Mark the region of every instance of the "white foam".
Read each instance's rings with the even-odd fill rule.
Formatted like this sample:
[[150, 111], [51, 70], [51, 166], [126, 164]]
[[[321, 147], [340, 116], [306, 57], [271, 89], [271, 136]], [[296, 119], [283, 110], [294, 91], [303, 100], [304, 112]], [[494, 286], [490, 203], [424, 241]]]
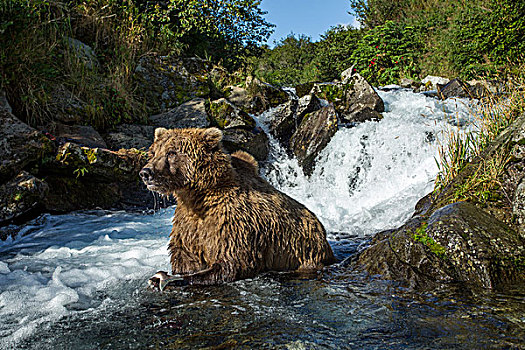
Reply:
[[437, 154], [437, 144], [435, 140], [444, 131], [456, 125], [470, 126], [470, 101], [463, 99], [441, 101], [404, 90], [386, 92], [378, 91], [385, 104], [384, 120], [365, 122], [353, 128], [342, 128], [334, 136], [329, 144], [318, 157], [316, 167], [310, 178], [304, 176], [296, 160], [290, 158], [273, 142], [272, 156], [275, 160], [270, 166], [266, 177], [271, 183], [307, 206], [318, 215], [328, 231], [332, 231], [330, 238], [335, 238], [337, 232], [342, 232], [365, 235], [401, 225], [412, 213], [416, 202], [431, 191], [438, 170], [435, 161]]

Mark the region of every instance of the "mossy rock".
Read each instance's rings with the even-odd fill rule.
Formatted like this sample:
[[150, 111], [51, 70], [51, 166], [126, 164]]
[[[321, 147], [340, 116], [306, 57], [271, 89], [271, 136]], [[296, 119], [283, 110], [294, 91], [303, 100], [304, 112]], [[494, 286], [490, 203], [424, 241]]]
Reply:
[[216, 126], [222, 129], [231, 129], [238, 128], [248, 130], [252, 130], [256, 125], [255, 120], [248, 114], [222, 97], [221, 99], [209, 102], [209, 115], [212, 125]]
[[370, 247], [360, 254], [357, 264], [372, 274], [403, 282], [414, 289], [433, 289], [444, 283], [463, 283], [466, 287], [479, 288], [501, 289], [508, 285], [525, 282], [525, 239], [503, 223], [484, 211], [467, 202], [457, 202], [441, 208], [433, 213], [426, 222], [422, 217], [415, 217], [401, 228], [377, 235]]

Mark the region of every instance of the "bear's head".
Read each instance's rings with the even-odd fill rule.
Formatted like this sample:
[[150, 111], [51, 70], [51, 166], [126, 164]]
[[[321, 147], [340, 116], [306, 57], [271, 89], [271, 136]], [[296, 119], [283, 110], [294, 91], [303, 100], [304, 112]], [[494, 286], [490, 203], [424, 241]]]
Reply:
[[155, 139], [149, 150], [149, 160], [145, 167], [140, 171], [140, 176], [148, 189], [166, 195], [176, 194], [182, 191], [201, 190], [212, 188], [225, 181], [231, 172], [231, 162], [229, 156], [223, 152], [221, 145], [222, 133], [218, 128], [198, 129], [176, 129], [168, 130], [164, 128], [156, 128], [155, 133]]

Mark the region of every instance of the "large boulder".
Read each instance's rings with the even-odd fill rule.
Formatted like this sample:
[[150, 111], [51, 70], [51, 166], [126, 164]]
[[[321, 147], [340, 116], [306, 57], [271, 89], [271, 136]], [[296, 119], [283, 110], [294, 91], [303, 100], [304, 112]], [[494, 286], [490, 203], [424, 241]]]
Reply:
[[312, 82], [307, 82], [309, 83], [304, 83], [296, 85], [295, 87], [295, 91], [298, 98], [301, 98], [307, 95], [309, 95], [314, 85], [314, 83]]
[[209, 126], [210, 124], [206, 109], [206, 101], [202, 98], [197, 98], [186, 102], [179, 106], [166, 112], [156, 115], [150, 117], [150, 123], [153, 125], [170, 129], [175, 128], [204, 128]]
[[93, 107], [82, 100], [65, 87], [59, 84], [52, 89], [49, 95], [49, 100], [46, 106], [48, 110], [49, 116], [51, 116], [53, 120], [60, 123], [72, 125], [75, 124], [79, 124], [86, 120], [89, 120], [94, 112]]
[[240, 150], [248, 152], [259, 161], [263, 161], [267, 159], [269, 152], [269, 138], [261, 129], [257, 128], [250, 131], [242, 129], [228, 129], [223, 131], [223, 138], [222, 142], [226, 150], [231, 153]]
[[5, 223], [21, 217], [42, 204], [44, 199], [48, 193], [49, 189], [48, 185], [43, 181], [24, 171], [6, 183], [0, 186], [0, 225], [4, 225]]
[[253, 96], [249, 93], [247, 89], [237, 86], [227, 86], [224, 90], [224, 96], [232, 103], [236, 106], [240, 108], [244, 111], [248, 113], [254, 114], [258, 114], [264, 111], [264, 107], [262, 99], [258, 96]]
[[154, 132], [157, 126], [146, 125], [126, 124], [122, 124], [117, 126], [110, 132], [104, 135], [104, 138], [109, 149], [117, 151], [121, 149], [130, 149], [132, 148], [140, 150], [147, 150], [153, 142], [154, 138]]
[[3, 183], [20, 173], [21, 170], [32, 163], [37, 161], [45, 157], [53, 152], [54, 146], [52, 142], [40, 132], [32, 128], [18, 119], [6, 109], [0, 111], [0, 183]]
[[438, 97], [443, 100], [454, 97], [465, 98], [474, 98], [479, 99], [483, 97], [488, 96], [488, 92], [483, 84], [479, 83], [472, 85], [461, 80], [456, 78], [444, 85], [437, 84]]
[[151, 113], [161, 113], [178, 106], [183, 103], [198, 97], [208, 97], [212, 91], [211, 88], [212, 84], [209, 78], [209, 73], [212, 68], [212, 64], [207, 61], [194, 58], [183, 59], [174, 57], [160, 56], [147, 56], [140, 59], [135, 71], [134, 77], [137, 82], [137, 92], [143, 99], [144, 103], [148, 106]]
[[234, 129], [239, 128], [248, 130], [252, 130], [256, 125], [255, 120], [251, 116], [241, 109], [234, 105], [225, 98], [221, 98], [210, 103], [209, 108], [209, 114], [212, 124], [222, 129]]
[[252, 97], [252, 102], [251, 102], [255, 109], [246, 111], [249, 113], [258, 114], [270, 108], [275, 107], [288, 101], [290, 97], [288, 93], [282, 89], [260, 81], [259, 79], [251, 77], [246, 78], [246, 88], [248, 92]]
[[122, 149], [117, 152], [105, 149], [82, 147], [73, 143], [67, 143], [59, 147], [55, 158], [44, 163], [39, 169], [38, 176], [45, 178], [50, 190], [44, 200], [45, 209], [51, 211], [66, 212], [71, 210], [101, 208], [106, 209], [142, 209], [154, 207], [153, 197], [140, 182], [138, 174], [146, 162], [147, 157], [145, 152], [132, 149]]
[[512, 284], [525, 281], [525, 265], [523, 258], [525, 251], [525, 239], [494, 217], [468, 202], [458, 202], [444, 207], [436, 211], [425, 222], [420, 218], [415, 218], [399, 229], [380, 233], [374, 239], [370, 247], [360, 254], [357, 263], [372, 275], [381, 275], [389, 279], [405, 282], [412, 288], [425, 289], [433, 288], [442, 283], [456, 282], [470, 287], [499, 288]]
[[59, 123], [55, 123], [48, 128], [48, 130], [56, 139], [59, 143], [73, 142], [79, 145], [94, 148], [108, 148], [104, 140], [100, 134], [91, 126], [75, 125], [67, 125]]
[[314, 168], [316, 158], [329, 142], [338, 129], [337, 113], [332, 105], [322, 108], [314, 112], [305, 115], [290, 141], [290, 147], [292, 151], [306, 175], [311, 175]]
[[276, 107], [272, 112], [267, 121], [269, 125], [270, 132], [284, 147], [289, 147], [290, 138], [296, 130], [299, 123], [298, 121], [302, 121], [306, 114], [319, 110], [321, 107], [321, 103], [315, 95], [306, 95], [298, 100], [294, 99]]
[[342, 77], [342, 83], [327, 83], [315, 84], [311, 91], [319, 97], [326, 100], [334, 105], [336, 110], [339, 114], [341, 122], [350, 124], [351, 125], [365, 121], [382, 119], [381, 113], [384, 112], [384, 103], [372, 86], [358, 73], [351, 73], [347, 72]]
[[76, 59], [83, 63], [85, 67], [92, 70], [98, 67], [99, 63], [95, 51], [88, 45], [76, 39], [69, 37], [65, 37], [65, 42], [68, 47], [70, 52], [74, 54]]

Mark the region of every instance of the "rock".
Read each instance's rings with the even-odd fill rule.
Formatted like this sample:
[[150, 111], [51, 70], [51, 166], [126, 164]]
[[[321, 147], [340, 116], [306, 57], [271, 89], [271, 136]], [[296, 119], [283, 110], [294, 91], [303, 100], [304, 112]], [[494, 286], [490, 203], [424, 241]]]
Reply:
[[140, 150], [147, 150], [153, 142], [156, 126], [129, 124], [122, 124], [115, 127], [115, 130], [104, 135], [104, 138], [109, 149], [117, 151], [121, 149], [129, 149], [134, 148]]
[[49, 190], [48, 185], [43, 181], [24, 171], [8, 182], [0, 186], [0, 225], [4, 225], [7, 222], [25, 215], [39, 205], [41, 205]]
[[412, 79], [406, 78], [402, 78], [400, 81], [399, 85], [403, 88], [407, 88], [409, 89], [416, 90], [421, 86], [421, 82], [417, 82]]
[[55, 159], [45, 164], [42, 168], [45, 172], [49, 173], [78, 178], [94, 179], [98, 182], [133, 181], [138, 180], [138, 173], [145, 162], [146, 154], [142, 151], [122, 149], [116, 152], [100, 148], [94, 148], [82, 147], [73, 143], [66, 143], [58, 148]]
[[521, 181], [516, 190], [514, 195], [513, 202], [512, 214], [515, 218], [518, 229], [519, 234], [525, 239], [525, 176]]
[[88, 45], [76, 39], [68, 37], [65, 37], [65, 41], [72, 53], [74, 53], [79, 60], [83, 62], [85, 67], [91, 70], [97, 68], [99, 65], [96, 54], [92, 48]]
[[345, 76], [342, 83], [329, 83], [315, 84], [312, 90], [318, 97], [326, 100], [334, 104], [336, 110], [340, 116], [341, 122], [353, 125], [360, 122], [382, 119], [381, 112], [384, 112], [384, 103], [372, 86], [361, 76], [357, 73]]
[[433, 288], [442, 283], [458, 282], [471, 287], [494, 288], [502, 288], [506, 285], [525, 281], [525, 265], [523, 261], [525, 250], [525, 239], [489, 214], [469, 203], [459, 202], [444, 207], [433, 213], [425, 224], [420, 218], [414, 218], [400, 229], [384, 232], [376, 236], [369, 247], [359, 257], [357, 263], [371, 274], [407, 283], [411, 288], [422, 289]]
[[64, 212], [73, 210], [98, 208], [107, 209], [140, 209], [153, 208], [153, 197], [140, 182], [138, 174], [146, 162], [146, 153], [132, 149], [122, 149], [116, 152], [105, 149], [81, 147], [73, 143], [66, 143], [59, 148], [55, 158], [42, 165], [39, 170], [39, 176], [44, 176], [49, 186], [49, 192], [44, 201], [46, 210]]
[[64, 143], [69, 142], [73, 142], [81, 146], [93, 148], [108, 148], [102, 136], [91, 126], [74, 125], [70, 126], [60, 123], [56, 123], [49, 128], [49, 132], [54, 135], [56, 139], [60, 142]]
[[297, 97], [300, 98], [310, 94], [314, 84], [313, 82], [308, 82], [310, 83], [305, 83], [297, 85], [295, 88]]
[[437, 84], [438, 97], [442, 100], [453, 97], [466, 98], [471, 98], [470, 85], [464, 82], [457, 78], [452, 80], [445, 85]]
[[271, 115], [267, 120], [269, 127], [270, 132], [283, 146], [288, 147], [290, 139], [297, 127], [296, 110], [297, 110], [298, 102], [297, 100], [291, 100], [276, 107], [271, 114]]
[[18, 119], [6, 110], [0, 110], [0, 183], [3, 183], [20, 173], [23, 168], [51, 154], [54, 149], [53, 143], [40, 132], [32, 128]]
[[320, 152], [324, 149], [338, 129], [337, 116], [334, 107], [330, 105], [312, 113], [308, 114], [304, 117], [296, 131], [293, 135], [290, 141], [290, 147], [306, 175], [311, 175], [315, 164], [315, 159]]
[[421, 86], [419, 87], [418, 92], [420, 92], [432, 90], [437, 90], [437, 84], [446, 85], [450, 80], [446, 78], [443, 77], [431, 76], [430, 75], [421, 80]]
[[5, 91], [6, 90], [0, 90], [0, 110], [4, 110], [8, 112], [8, 113], [12, 113], [12, 109], [7, 99], [7, 97]]
[[63, 86], [56, 86], [51, 92], [49, 96], [50, 100], [47, 105], [49, 113], [53, 120], [62, 123], [71, 125], [74, 124], [79, 124], [83, 121], [88, 120], [93, 112], [92, 108], [93, 108], [76, 96], [70, 91]]
[[268, 121], [271, 134], [284, 146], [288, 148], [291, 137], [297, 128], [298, 124], [298, 120], [302, 120], [306, 114], [319, 110], [321, 108], [321, 104], [318, 98], [314, 95], [308, 95], [296, 100], [290, 100], [286, 103], [275, 107]]
[[264, 111], [264, 107], [262, 99], [258, 96], [253, 96], [247, 91], [249, 90], [236, 86], [229, 86], [224, 89], [224, 94], [227, 99], [236, 106], [240, 108], [244, 111], [248, 113], [257, 114]]
[[318, 110], [322, 107], [320, 100], [314, 95], [310, 94], [302, 97], [298, 100], [297, 111], [296, 109], [297, 118], [298, 120], [302, 120], [306, 114], [311, 113]]
[[248, 130], [252, 130], [256, 124], [253, 118], [245, 112], [224, 98], [218, 100], [212, 101], [209, 106], [209, 114], [212, 125], [216, 126], [222, 129], [227, 129], [240, 128]]
[[162, 127], [170, 129], [175, 128], [204, 128], [209, 126], [210, 122], [206, 110], [206, 104], [204, 98], [196, 98], [164, 113], [152, 116], [149, 118], [151, 123], [152, 124], [158, 127]]
[[238, 150], [242, 150], [249, 153], [259, 161], [263, 161], [267, 159], [269, 152], [269, 140], [267, 135], [261, 129], [257, 128], [251, 131], [240, 129], [228, 129], [223, 131], [223, 138], [222, 142], [224, 147], [228, 152], [232, 153]]
[[137, 82], [137, 94], [143, 98], [144, 102], [149, 109], [151, 113], [161, 113], [178, 106], [183, 103], [198, 97], [207, 97], [211, 92], [211, 84], [208, 73], [212, 67], [211, 63], [207, 61], [194, 58], [182, 59], [174, 57], [160, 56], [147, 56], [140, 59], [135, 71], [134, 77]]
[[246, 80], [246, 88], [249, 93], [253, 99], [251, 104], [255, 107], [253, 110], [247, 111], [249, 113], [258, 114], [270, 108], [275, 107], [288, 101], [290, 97], [287, 92], [282, 89], [278, 88], [266, 83], [261, 82], [258, 78], [248, 77]]

